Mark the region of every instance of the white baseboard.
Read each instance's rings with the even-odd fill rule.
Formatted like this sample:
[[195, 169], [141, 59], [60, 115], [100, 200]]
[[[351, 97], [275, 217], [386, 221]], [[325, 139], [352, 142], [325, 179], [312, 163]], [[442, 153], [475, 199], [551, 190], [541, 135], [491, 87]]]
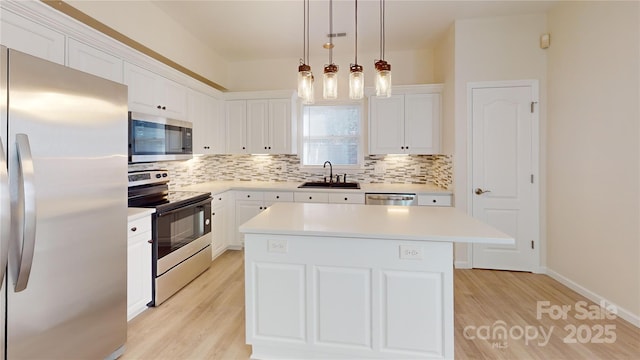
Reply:
[[640, 315], [634, 314], [630, 311], [621, 307], [617, 304], [584, 287], [551, 269], [546, 268], [546, 274], [581, 295], [598, 304], [603, 301], [607, 304], [610, 304], [616, 307], [617, 311], [617, 316], [627, 321], [640, 329]]
[[470, 263], [467, 261], [455, 261], [454, 264], [454, 268], [459, 269], [470, 269], [471, 267]]

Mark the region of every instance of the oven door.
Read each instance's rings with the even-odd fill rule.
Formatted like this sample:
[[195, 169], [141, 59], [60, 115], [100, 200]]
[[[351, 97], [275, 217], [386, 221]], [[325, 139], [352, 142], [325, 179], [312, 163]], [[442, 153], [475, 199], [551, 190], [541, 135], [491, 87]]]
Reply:
[[154, 247], [154, 258], [157, 266], [154, 272], [156, 277], [160, 276], [172, 268], [200, 251], [211, 244], [211, 199], [209, 196], [206, 200], [191, 204], [169, 211], [155, 214], [156, 237]]

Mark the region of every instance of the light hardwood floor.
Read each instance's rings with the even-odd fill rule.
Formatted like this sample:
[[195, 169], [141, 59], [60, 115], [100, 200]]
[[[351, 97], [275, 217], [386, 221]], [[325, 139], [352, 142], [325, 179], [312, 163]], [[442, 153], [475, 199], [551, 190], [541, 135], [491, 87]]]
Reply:
[[[580, 301], [591, 302], [545, 275], [515, 272], [480, 270], [455, 270], [455, 359], [640, 359], [640, 329], [620, 319], [588, 320], [576, 319], [575, 305]], [[244, 343], [244, 304], [243, 253], [239, 251], [227, 251], [213, 262], [211, 268], [159, 307], [147, 310], [129, 323], [127, 348], [121, 360], [144, 359], [248, 359], [252, 349]], [[566, 320], [553, 320], [548, 313], [537, 315], [538, 301], [549, 301], [549, 305], [571, 305]], [[502, 339], [491, 333], [502, 325], [507, 331], [507, 336]], [[587, 340], [612, 338], [613, 333], [615, 337], [614, 343], [593, 343]], [[520, 328], [532, 338], [538, 332], [534, 339], [527, 341], [521, 335]], [[572, 345], [564, 342], [573, 338], [578, 342]], [[609, 333], [596, 334], [606, 326]], [[575, 336], [571, 337], [570, 331], [573, 327], [577, 330]], [[550, 337], [547, 343], [540, 330]]]

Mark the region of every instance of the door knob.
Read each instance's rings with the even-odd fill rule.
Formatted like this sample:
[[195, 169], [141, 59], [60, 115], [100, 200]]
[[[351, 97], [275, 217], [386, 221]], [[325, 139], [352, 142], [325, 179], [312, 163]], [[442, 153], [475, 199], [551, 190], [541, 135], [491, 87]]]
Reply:
[[475, 194], [478, 195], [482, 195], [484, 193], [492, 192], [489, 190], [483, 190], [480, 188], [476, 188], [475, 190]]

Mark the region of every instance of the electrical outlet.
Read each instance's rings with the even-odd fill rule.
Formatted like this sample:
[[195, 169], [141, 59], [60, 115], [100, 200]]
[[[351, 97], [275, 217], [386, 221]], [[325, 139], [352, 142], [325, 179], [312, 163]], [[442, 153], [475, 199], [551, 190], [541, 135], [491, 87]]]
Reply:
[[404, 245], [400, 245], [400, 259], [413, 260], [422, 260], [423, 258], [423, 250], [421, 246]]
[[287, 253], [287, 240], [268, 239], [268, 247], [267, 251], [269, 252], [278, 253]]
[[419, 165], [415, 165], [413, 169], [414, 174], [415, 176], [419, 176], [421, 171], [421, 166]]
[[384, 174], [386, 171], [386, 165], [384, 164], [376, 164], [374, 167], [374, 174]]

